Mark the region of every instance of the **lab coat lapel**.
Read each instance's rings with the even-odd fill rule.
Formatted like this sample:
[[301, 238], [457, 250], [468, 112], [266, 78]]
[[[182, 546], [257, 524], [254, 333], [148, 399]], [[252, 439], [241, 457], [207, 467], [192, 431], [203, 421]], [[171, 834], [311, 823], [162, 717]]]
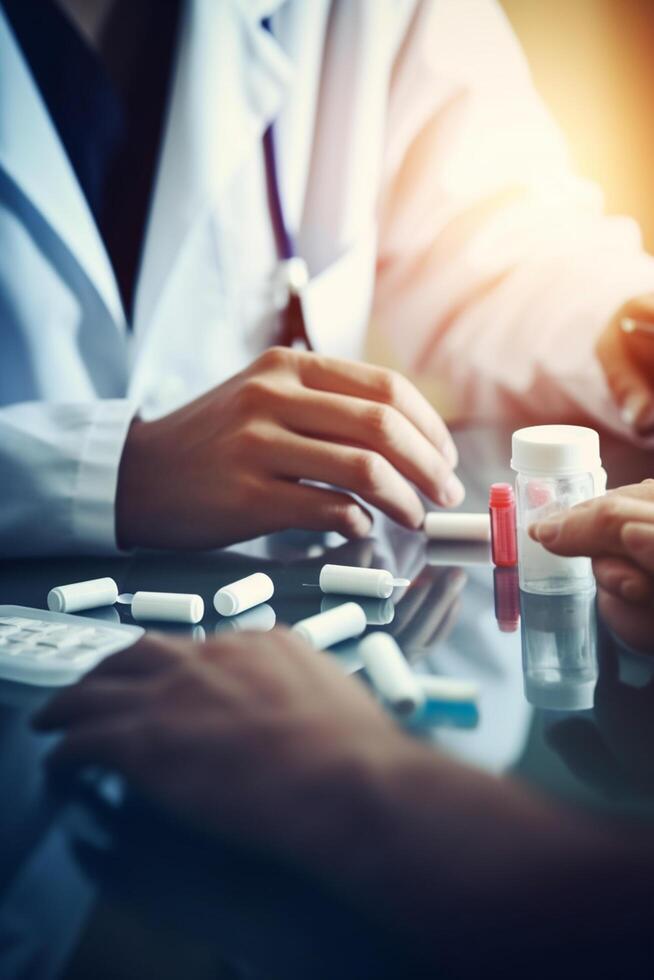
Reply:
[[135, 331], [139, 343], [144, 332], [149, 332], [164, 301], [168, 282], [193, 225], [219, 203], [240, 163], [262, 136], [265, 128], [279, 109], [291, 78], [291, 64], [277, 43], [261, 26], [260, 19], [280, 3], [189, 0], [183, 14], [164, 142], [147, 232], [136, 300]]
[[0, 166], [14, 186], [41, 215], [81, 266], [101, 297], [114, 323], [121, 329], [125, 324], [124, 312], [112, 267], [94, 219], [58, 134], [3, 12], [0, 6]]

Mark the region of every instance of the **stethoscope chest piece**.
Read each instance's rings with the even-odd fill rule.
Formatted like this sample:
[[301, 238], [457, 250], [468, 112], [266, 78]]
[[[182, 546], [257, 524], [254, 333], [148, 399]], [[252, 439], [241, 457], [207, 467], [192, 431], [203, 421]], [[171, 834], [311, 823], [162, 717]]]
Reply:
[[278, 268], [279, 272], [279, 284], [285, 289], [287, 297], [295, 296], [300, 297], [302, 293], [309, 281], [309, 274], [307, 265], [304, 259], [299, 256], [293, 256], [279, 262]]

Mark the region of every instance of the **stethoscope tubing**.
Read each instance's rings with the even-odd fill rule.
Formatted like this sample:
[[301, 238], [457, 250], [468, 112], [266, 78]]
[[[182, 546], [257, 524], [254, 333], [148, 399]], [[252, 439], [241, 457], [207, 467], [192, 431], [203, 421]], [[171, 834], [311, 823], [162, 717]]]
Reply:
[[[263, 146], [268, 204], [279, 262], [287, 262], [297, 257], [297, 250], [292, 236], [285, 221], [280, 189], [275, 142], [274, 124], [271, 123], [263, 134]], [[300, 341], [310, 350], [312, 349], [302, 309], [301, 297], [294, 293], [290, 293], [287, 305], [282, 314], [282, 331], [278, 342], [286, 346], [291, 346]], [[264, 18], [261, 25], [272, 34], [270, 18]]]

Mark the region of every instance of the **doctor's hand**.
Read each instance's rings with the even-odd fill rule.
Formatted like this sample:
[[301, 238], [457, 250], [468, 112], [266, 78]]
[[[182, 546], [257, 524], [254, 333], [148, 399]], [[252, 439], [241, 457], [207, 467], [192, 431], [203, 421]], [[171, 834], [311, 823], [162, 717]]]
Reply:
[[[624, 304], [613, 317], [599, 339], [596, 351], [615, 401], [621, 412], [624, 421], [640, 435], [650, 435], [654, 433], [654, 293], [638, 296]], [[652, 333], [647, 333], [647, 325], [651, 325]]]
[[593, 558], [593, 570], [599, 586], [607, 593], [633, 603], [647, 603], [654, 597], [654, 480], [650, 480], [611, 491], [604, 496], [582, 503], [550, 519], [536, 523], [529, 530], [531, 537], [556, 554], [567, 556], [585, 555]]
[[385, 369], [283, 348], [270, 348], [247, 369], [183, 408], [152, 422], [135, 421], [130, 429], [121, 461], [116, 502], [117, 537], [121, 547], [210, 548], [288, 528], [337, 531], [350, 538], [368, 535], [372, 518], [361, 503], [349, 494], [307, 484], [303, 481], [331, 484], [352, 492], [409, 528], [419, 528], [425, 512], [413, 484], [432, 500], [444, 506], [459, 504], [465, 493], [453, 470], [457, 460], [456, 450], [444, 423], [417, 389], [404, 377]]

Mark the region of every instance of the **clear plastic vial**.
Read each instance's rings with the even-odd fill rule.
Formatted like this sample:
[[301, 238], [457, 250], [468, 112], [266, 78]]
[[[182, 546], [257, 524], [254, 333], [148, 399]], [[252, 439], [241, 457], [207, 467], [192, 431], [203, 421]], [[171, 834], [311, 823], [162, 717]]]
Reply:
[[517, 532], [520, 589], [533, 594], [567, 594], [595, 589], [590, 559], [585, 557], [562, 557], [553, 554], [529, 537], [528, 530], [532, 524], [555, 516], [560, 512], [603, 493], [606, 486], [606, 474], [601, 465], [598, 434], [590, 428], [564, 425], [547, 425], [520, 429], [513, 434], [511, 467], [516, 471]]

